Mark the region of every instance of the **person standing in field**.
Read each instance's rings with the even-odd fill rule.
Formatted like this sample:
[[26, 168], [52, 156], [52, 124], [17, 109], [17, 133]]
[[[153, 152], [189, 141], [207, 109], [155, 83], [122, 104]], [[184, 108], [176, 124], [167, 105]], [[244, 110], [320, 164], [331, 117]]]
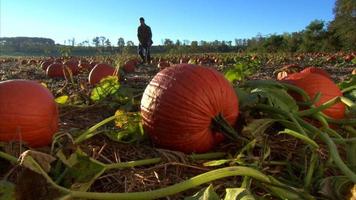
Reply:
[[140, 20], [140, 25], [138, 28], [138, 32], [137, 34], [139, 42], [138, 52], [141, 58], [143, 63], [149, 63], [151, 59], [150, 54], [150, 47], [151, 47], [153, 42], [152, 39], [152, 34], [151, 29], [147, 24], [146, 26], [145, 21], [143, 17], [142, 17], [138, 20]]

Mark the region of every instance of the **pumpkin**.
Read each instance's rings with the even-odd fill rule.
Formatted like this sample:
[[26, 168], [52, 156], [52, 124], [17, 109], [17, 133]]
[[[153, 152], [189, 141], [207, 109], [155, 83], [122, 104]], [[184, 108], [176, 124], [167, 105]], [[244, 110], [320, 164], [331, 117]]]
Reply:
[[73, 60], [70, 60], [66, 61], [62, 64], [66, 67], [70, 69], [73, 75], [75, 75], [79, 74], [79, 69], [78, 64], [79, 66], [79, 61], [77, 60], [71, 59]]
[[89, 76], [89, 83], [93, 85], [94, 85], [100, 82], [100, 80], [108, 76], [114, 75], [116, 70], [111, 65], [104, 63], [99, 63], [90, 71]]
[[41, 64], [41, 68], [45, 71], [47, 70], [48, 66], [52, 64], [54, 62], [52, 61], [45, 61]]
[[39, 147], [48, 145], [51, 143], [53, 134], [58, 130], [58, 120], [59, 120], [57, 107], [53, 96], [49, 90], [40, 84], [34, 81], [24, 80], [9, 80], [7, 81], [0, 82], [0, 141], [8, 142], [14, 140], [20, 140], [27, 143], [31, 147]]
[[84, 70], [89, 70], [87, 69], [91, 70], [92, 68], [89, 62], [85, 61], [86, 60], [81, 60], [78, 65], [79, 69]]
[[123, 68], [124, 72], [129, 73], [130, 73], [134, 72], [137, 65], [138, 65], [138, 61], [133, 59], [134, 60], [130, 60], [126, 62], [123, 66]]
[[206, 152], [222, 141], [224, 137], [220, 132], [215, 131], [212, 127], [213, 118], [221, 114], [230, 125], [234, 124], [238, 115], [238, 99], [231, 84], [219, 73], [215, 70], [210, 68], [188, 64], [180, 64], [165, 69], [156, 74], [145, 90], [141, 102], [141, 112], [144, 131], [148, 134], [154, 144], [164, 148], [181, 151], [186, 153], [197, 152]]
[[46, 75], [51, 78], [65, 77], [64, 76], [64, 67], [62, 63], [60, 63], [56, 62], [51, 64], [47, 67], [46, 71]]
[[352, 75], [356, 75], [356, 68], [352, 70], [354, 71], [351, 72]]
[[299, 73], [316, 73], [324, 76], [330, 79], [331, 79], [331, 77], [329, 73], [324, 70], [320, 68], [312, 67], [308, 67], [304, 69]]
[[[339, 88], [332, 80], [325, 76], [319, 73], [315, 73], [309, 72], [311, 73], [299, 73], [291, 74], [282, 80], [285, 81], [301, 88], [307, 93], [310, 98], [312, 98], [319, 92], [322, 94], [318, 102], [315, 103], [315, 106], [319, 106], [324, 103], [338, 96], [342, 96], [343, 95]], [[324, 114], [335, 119], [340, 119], [344, 118], [345, 112], [345, 107], [343, 103], [338, 103], [322, 111]], [[296, 95], [291, 95], [294, 96]]]

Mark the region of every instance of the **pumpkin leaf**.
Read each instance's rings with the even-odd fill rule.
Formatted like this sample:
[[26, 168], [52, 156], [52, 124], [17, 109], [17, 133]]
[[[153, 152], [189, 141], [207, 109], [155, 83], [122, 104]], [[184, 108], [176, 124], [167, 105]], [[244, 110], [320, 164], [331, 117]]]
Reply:
[[251, 194], [246, 188], [227, 188], [226, 190], [226, 194], [224, 200], [255, 200], [255, 199]]
[[298, 107], [294, 99], [284, 90], [274, 88], [260, 87], [262, 88], [257, 88], [251, 91], [251, 93], [257, 95], [261, 98], [267, 99], [266, 100], [269, 105], [287, 112], [296, 112], [298, 111]]
[[220, 200], [219, 196], [218, 195], [214, 190], [212, 185], [210, 184], [208, 187], [201, 190], [195, 194], [193, 196], [184, 198], [184, 200]]
[[17, 199], [15, 197], [15, 185], [12, 183], [4, 180], [0, 180], [0, 200], [13, 200]]
[[339, 88], [342, 90], [349, 87], [354, 86], [356, 85], [356, 75], [352, 75], [349, 79], [343, 81], [338, 84]]
[[68, 169], [67, 173], [66, 173], [64, 178], [63, 178], [65, 185], [70, 185], [70, 188], [77, 191], [87, 191], [97, 178], [104, 173], [105, 169], [105, 165], [91, 158], [78, 148], [76, 151], [67, 158], [65, 156], [60, 150], [57, 155], [64, 164], [67, 165]]
[[114, 94], [118, 91], [120, 87], [120, 83], [119, 82], [118, 77], [114, 76], [108, 76], [100, 81], [100, 83], [92, 90], [90, 98], [94, 101], [99, 101], [104, 99], [108, 96]]
[[[353, 90], [344, 94], [344, 96], [348, 98], [354, 102], [356, 102], [356, 89]], [[356, 83], [355, 84], [356, 86]]]
[[144, 137], [144, 134], [141, 122], [141, 117], [139, 113], [135, 112], [126, 112], [122, 110], [117, 110], [115, 114], [115, 123], [117, 128], [119, 128], [119, 131], [106, 131], [104, 134], [112, 140], [114, 141], [126, 143], [132, 143], [137, 141], [141, 141]]
[[277, 88], [282, 89], [285, 87], [282, 84], [277, 81], [273, 80], [248, 80], [250, 81], [246, 81], [242, 86], [242, 87], [254, 89], [257, 88], [262, 88], [260, 87], [267, 88], [265, 87], [272, 88]]
[[67, 101], [69, 97], [67, 96], [69, 95], [63, 95], [61, 96], [56, 98], [55, 101], [59, 104], [66, 104]]

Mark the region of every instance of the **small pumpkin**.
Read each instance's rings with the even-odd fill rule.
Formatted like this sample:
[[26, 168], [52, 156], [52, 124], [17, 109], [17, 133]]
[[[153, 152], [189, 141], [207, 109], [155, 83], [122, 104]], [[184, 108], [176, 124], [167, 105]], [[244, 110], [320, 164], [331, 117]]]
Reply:
[[123, 66], [123, 68], [124, 72], [129, 73], [135, 72], [135, 69], [138, 64], [138, 61], [134, 59], [127, 61]]
[[48, 145], [51, 143], [53, 134], [58, 130], [58, 120], [59, 120], [57, 107], [53, 96], [49, 90], [40, 84], [34, 81], [24, 80], [9, 80], [7, 81], [0, 82], [0, 141], [8, 142], [14, 140], [20, 140], [26, 142], [31, 147], [39, 147]]
[[212, 127], [213, 119], [220, 114], [221, 114], [230, 125], [234, 124], [238, 115], [238, 99], [232, 86], [220, 73], [211, 68], [188, 64], [180, 64], [165, 69], [156, 74], [145, 90], [141, 102], [141, 113], [143, 120], [143, 127], [145, 131], [156, 145], [164, 148], [181, 151], [186, 153], [197, 152], [206, 152], [222, 141], [224, 137], [220, 132], [215, 131]]
[[99, 63], [90, 71], [89, 76], [89, 83], [92, 85], [94, 85], [100, 82], [100, 80], [108, 76], [114, 75], [116, 71], [111, 65], [104, 63]]
[[79, 66], [79, 61], [74, 59], [72, 59], [67, 61], [66, 61], [62, 64], [66, 67], [70, 69], [73, 75], [75, 75], [79, 74], [79, 69], [78, 64]]
[[[290, 83], [299, 87], [305, 91], [311, 99], [319, 92], [322, 94], [318, 102], [315, 103], [315, 106], [319, 106], [324, 103], [338, 96], [342, 96], [343, 95], [338, 86], [329, 78], [319, 72], [315, 73], [310, 72], [306, 73], [299, 73], [291, 74], [282, 80]], [[342, 103], [338, 103], [322, 111], [324, 114], [335, 119], [340, 119], [344, 118], [345, 112], [345, 105]], [[295, 97], [300, 99], [300, 97], [293, 96]]]
[[51, 78], [57, 78], [62, 77], [60, 78], [64, 77], [64, 69], [65, 69], [62, 63], [61, 63], [56, 62], [51, 64], [47, 67], [46, 71], [46, 75]]
[[54, 61], [44, 61], [45, 62], [42, 62], [41, 67], [45, 72], [50, 64], [51, 65], [53, 62]]

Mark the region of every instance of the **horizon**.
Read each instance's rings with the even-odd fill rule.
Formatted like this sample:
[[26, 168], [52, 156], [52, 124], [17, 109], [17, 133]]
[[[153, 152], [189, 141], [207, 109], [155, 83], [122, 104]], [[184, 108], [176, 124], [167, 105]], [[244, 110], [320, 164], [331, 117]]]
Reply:
[[152, 28], [154, 45], [161, 45], [166, 38], [171, 39], [174, 43], [178, 38], [181, 42], [186, 41], [233, 41], [237, 39], [248, 39], [260, 35], [264, 36], [302, 31], [313, 20], [331, 21], [334, 17], [332, 10], [335, 4], [335, 0], [316, 0], [311, 2], [304, 0], [289, 2], [281, 0], [262, 1], [254, 0], [245, 3], [241, 0], [232, 2], [213, 0], [208, 3], [202, 0], [189, 1], [183, 0], [178, 2], [172, 1], [157, 0], [148, 4], [143, 12], [139, 8], [144, 2], [140, 0], [130, 1], [122, 1], [106, 0], [98, 2], [90, 0], [78, 0], [73, 2], [69, 0], [57, 1], [35, 0], [0, 0], [0, 37], [39, 37], [53, 39], [56, 44], [68, 44], [68, 40], [75, 39], [75, 45], [88, 39], [91, 45], [93, 38], [103, 36], [110, 40], [113, 46], [117, 46], [117, 41], [121, 36], [126, 42], [130, 40], [137, 46], [137, 28], [139, 24], [139, 17], [144, 17], [147, 24]]

